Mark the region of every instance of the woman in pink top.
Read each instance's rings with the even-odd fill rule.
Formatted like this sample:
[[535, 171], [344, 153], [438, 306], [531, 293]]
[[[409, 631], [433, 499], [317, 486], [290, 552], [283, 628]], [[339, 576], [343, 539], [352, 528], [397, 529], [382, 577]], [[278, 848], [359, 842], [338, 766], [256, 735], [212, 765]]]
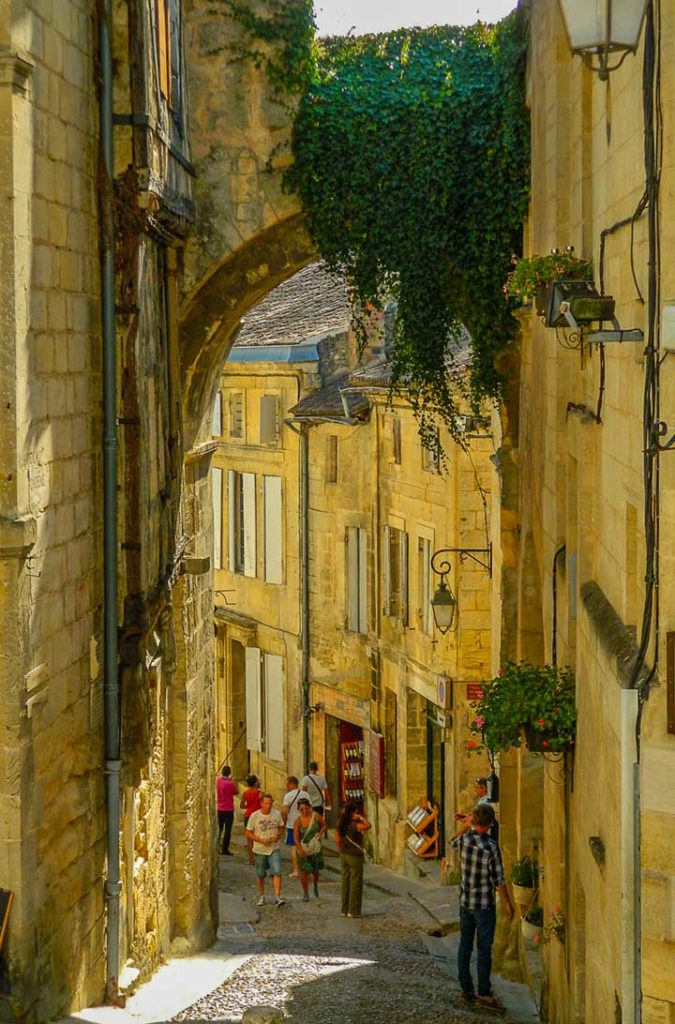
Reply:
[[236, 782], [230, 778], [231, 774], [231, 768], [225, 764], [216, 781], [217, 807], [220, 852], [225, 855], [233, 855], [229, 848], [234, 816], [234, 798], [239, 792], [239, 788]]
[[[255, 775], [252, 774], [246, 777], [247, 788], [242, 795], [240, 803], [240, 807], [244, 812], [244, 825], [245, 831], [248, 827], [248, 821], [251, 815], [261, 807], [261, 790], [259, 780]], [[254, 864], [252, 840], [247, 837], [247, 842], [248, 860], [250, 865]]]

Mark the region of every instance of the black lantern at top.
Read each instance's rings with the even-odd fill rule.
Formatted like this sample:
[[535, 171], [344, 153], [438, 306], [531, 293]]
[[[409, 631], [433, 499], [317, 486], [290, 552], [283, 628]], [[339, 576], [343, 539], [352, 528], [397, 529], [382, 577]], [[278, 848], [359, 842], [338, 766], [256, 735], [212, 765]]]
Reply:
[[[628, 53], [636, 53], [646, 8], [647, 0], [559, 0], [572, 53], [581, 55], [589, 67], [598, 72], [600, 79], [605, 80], [611, 71], [619, 67]], [[617, 62], [610, 66], [612, 55], [618, 56]]]

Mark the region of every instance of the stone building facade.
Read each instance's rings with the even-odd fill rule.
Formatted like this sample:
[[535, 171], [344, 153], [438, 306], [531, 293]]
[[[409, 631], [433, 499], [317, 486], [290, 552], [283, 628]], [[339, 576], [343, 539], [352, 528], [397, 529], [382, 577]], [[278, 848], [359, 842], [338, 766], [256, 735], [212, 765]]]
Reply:
[[[147, 974], [171, 948], [182, 952], [207, 944], [213, 936], [215, 847], [213, 820], [213, 611], [210, 557], [210, 439], [206, 427], [219, 366], [243, 312], [310, 258], [294, 201], [281, 195], [278, 175], [267, 173], [267, 158], [288, 132], [289, 114], [272, 103], [263, 74], [253, 68], [231, 69], [228, 46], [239, 30], [208, 3], [167, 0], [120, 0], [96, 5], [88, 0], [0, 2], [0, 117], [2, 420], [2, 658], [0, 886], [15, 896], [4, 945], [0, 997], [3, 1020], [44, 1020], [118, 994], [120, 978], [106, 970], [106, 946], [118, 933], [106, 927], [105, 690], [119, 681], [121, 698], [121, 809], [118, 823], [121, 863], [119, 961], [130, 976]], [[102, 227], [101, 204], [113, 198], [118, 432], [118, 672], [103, 682], [102, 419], [102, 290], [99, 253], [111, 240]], [[100, 30], [105, 20], [112, 43], [114, 186], [101, 163], [102, 123], [98, 100], [102, 52]], [[116, 881], [106, 895], [116, 900]]]
[[[502, 421], [501, 480], [494, 485], [502, 508], [500, 574], [504, 604], [515, 612], [501, 631], [502, 655], [571, 665], [577, 678], [578, 732], [573, 762], [531, 770], [521, 752], [507, 759], [503, 773], [503, 817], [513, 823], [507, 839], [521, 853], [539, 841], [545, 921], [559, 905], [567, 921], [565, 941], [552, 940], [544, 949], [543, 1017], [553, 1022], [672, 1021], [675, 1017], [675, 934], [673, 927], [675, 872], [675, 810], [672, 787], [675, 753], [672, 569], [673, 463], [669, 451], [649, 455], [661, 441], [652, 422], [645, 422], [645, 392], [655, 371], [666, 440], [672, 432], [673, 378], [669, 300], [673, 294], [671, 191], [675, 89], [672, 61], [658, 65], [658, 113], [650, 135], [650, 112], [656, 100], [644, 35], [651, 31], [648, 15], [639, 50], [604, 82], [570, 53], [557, 2], [538, 0], [532, 4], [529, 91], [532, 114], [532, 202], [526, 230], [525, 255], [573, 246], [577, 254], [593, 258], [596, 286], [615, 297], [620, 327], [643, 329], [646, 342], [589, 346], [545, 327], [534, 314], [523, 311], [519, 363]], [[663, 4], [656, 19], [657, 51], [672, 49], [675, 27], [672, 7]], [[645, 207], [645, 153], [654, 144], [661, 175]], [[650, 257], [650, 202], [654, 208], [657, 249]], [[525, 797], [538, 773], [543, 804]], [[658, 277], [656, 291], [650, 289], [650, 264]]]
[[[374, 824], [374, 853], [379, 862], [415, 872], [415, 857], [407, 848], [407, 811], [429, 796], [439, 805], [441, 832], [451, 833], [451, 812], [465, 804], [470, 776], [487, 771], [487, 762], [466, 755], [471, 689], [492, 670], [490, 573], [452, 555], [451, 587], [460, 594], [460, 629], [441, 639], [435, 629], [429, 603], [437, 584], [429, 562], [437, 547], [487, 549], [490, 536], [490, 437], [488, 420], [467, 421], [464, 451], [444, 438], [448, 464], [445, 472], [421, 446], [414, 416], [404, 398], [389, 403], [389, 369], [379, 342], [364, 352], [365, 368], [359, 371], [344, 290], [313, 265], [276, 290], [245, 320], [224, 370], [214, 412], [219, 442], [212, 469], [216, 511], [216, 625], [218, 632], [218, 760], [228, 757], [239, 778], [250, 769], [279, 798], [288, 772], [301, 776], [309, 759], [316, 758], [328, 779], [335, 811], [352, 794], [358, 794]], [[277, 529], [269, 494], [276, 475], [281, 498]], [[277, 428], [268, 432], [267, 405], [278, 394]], [[344, 751], [358, 752], [346, 765]]]

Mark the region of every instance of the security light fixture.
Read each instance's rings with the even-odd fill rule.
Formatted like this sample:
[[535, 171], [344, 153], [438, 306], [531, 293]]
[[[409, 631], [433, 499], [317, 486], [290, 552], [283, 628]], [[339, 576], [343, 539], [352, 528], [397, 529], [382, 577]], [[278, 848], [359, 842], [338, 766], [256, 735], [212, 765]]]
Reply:
[[[581, 56], [588, 67], [598, 72], [600, 80], [607, 80], [610, 71], [617, 69], [629, 53], [636, 53], [648, 0], [571, 0], [559, 0], [571, 51]], [[610, 60], [616, 58], [615, 63], [610, 65]]]
[[[571, 336], [592, 343], [609, 343], [636, 342], [641, 343], [644, 339], [643, 331], [638, 328], [622, 329], [615, 315], [615, 299], [610, 295], [600, 295], [592, 282], [581, 281], [558, 281], [549, 286], [544, 325], [551, 328], [568, 327], [574, 332]], [[588, 327], [594, 322], [602, 325], [605, 321], [611, 323], [611, 329], [602, 328], [591, 331]]]
[[445, 636], [451, 629], [457, 628], [458, 620], [456, 616], [458, 604], [457, 600], [447, 582], [447, 577], [451, 570], [451, 562], [443, 556], [450, 554], [458, 554], [461, 562], [469, 558], [478, 564], [492, 575], [492, 544], [483, 549], [471, 549], [453, 548], [439, 549], [432, 555], [430, 563], [433, 572], [441, 577], [439, 586], [431, 600], [431, 605], [435, 623], [438, 630]]

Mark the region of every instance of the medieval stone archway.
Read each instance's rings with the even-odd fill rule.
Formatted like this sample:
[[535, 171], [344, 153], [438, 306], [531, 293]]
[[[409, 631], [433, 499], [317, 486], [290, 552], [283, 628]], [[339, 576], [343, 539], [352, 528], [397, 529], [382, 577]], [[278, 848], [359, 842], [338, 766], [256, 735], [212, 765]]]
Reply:
[[187, 452], [197, 440], [204, 413], [210, 408], [221, 369], [232, 345], [242, 317], [271, 291], [315, 259], [316, 252], [305, 229], [302, 216], [298, 212], [260, 232], [228, 256], [208, 274], [184, 306], [181, 318], [180, 337], [181, 376], [183, 384], [183, 413], [184, 447]]

